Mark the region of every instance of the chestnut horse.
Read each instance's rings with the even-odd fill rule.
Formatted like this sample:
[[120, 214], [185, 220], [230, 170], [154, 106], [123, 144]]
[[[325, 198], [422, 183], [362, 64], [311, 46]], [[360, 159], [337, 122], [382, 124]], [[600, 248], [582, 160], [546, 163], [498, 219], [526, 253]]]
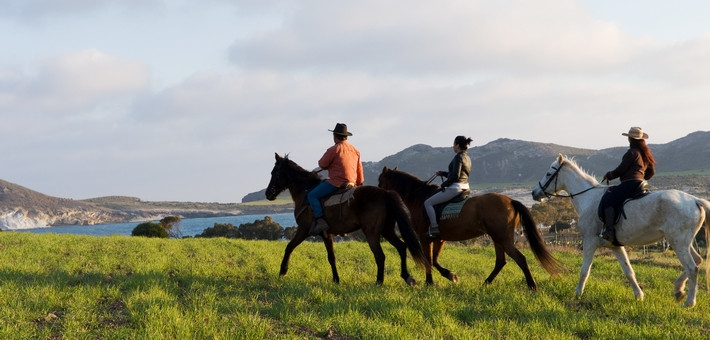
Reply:
[[431, 264], [437, 269], [441, 275], [454, 282], [458, 281], [456, 274], [441, 266], [438, 261], [438, 257], [446, 241], [458, 241], [476, 238], [485, 234], [489, 235], [494, 244], [496, 256], [495, 267], [484, 283], [491, 283], [506, 263], [506, 254], [512, 258], [524, 273], [528, 287], [532, 290], [536, 290], [537, 286], [530, 272], [525, 256], [515, 247], [514, 240], [515, 229], [521, 221], [527, 238], [534, 255], [549, 274], [556, 276], [559, 270], [559, 264], [547, 249], [530, 212], [522, 203], [502, 194], [490, 193], [469, 198], [466, 202], [457, 218], [441, 220], [439, 224], [441, 234], [434, 238], [426, 236], [429, 223], [424, 214], [424, 201], [438, 190], [438, 186], [429, 184], [408, 173], [385, 167], [379, 177], [379, 187], [398, 192], [412, 213], [412, 224], [426, 252], [428, 263], [426, 275], [426, 284], [433, 284]]
[[[338, 205], [324, 207], [325, 217], [330, 229], [321, 233], [326, 248], [334, 282], [339, 283], [339, 279], [333, 247], [333, 235], [341, 235], [362, 229], [377, 264], [377, 273], [376, 284], [382, 284], [384, 276], [385, 255], [380, 244], [380, 236], [384, 238], [397, 249], [401, 260], [401, 276], [407, 284], [414, 285], [415, 281], [408, 271], [406, 261], [406, 251], [409, 250], [415, 262], [421, 266], [426, 266], [426, 259], [417, 238], [410, 225], [409, 213], [401, 199], [396, 193], [373, 186], [363, 186], [355, 188], [352, 199]], [[266, 199], [273, 200], [282, 192], [288, 189], [295, 204], [294, 213], [298, 227], [295, 235], [286, 247], [280, 270], [280, 276], [286, 275], [290, 256], [293, 250], [307, 238], [313, 219], [313, 215], [307, 200], [307, 192], [320, 183], [321, 179], [317, 173], [305, 170], [289, 159], [275, 154], [276, 160], [266, 192]], [[404, 242], [395, 234], [395, 221], [397, 225]]]

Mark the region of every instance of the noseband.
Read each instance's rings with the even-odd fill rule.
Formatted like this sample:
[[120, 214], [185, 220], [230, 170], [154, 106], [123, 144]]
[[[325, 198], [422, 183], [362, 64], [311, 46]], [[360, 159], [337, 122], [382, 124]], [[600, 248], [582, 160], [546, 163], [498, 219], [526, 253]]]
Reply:
[[[557, 183], [558, 175], [565, 163], [563, 162], [557, 167], [550, 167], [555, 171], [547, 180], [544, 185], [540, 182], [538, 182], [538, 185], [542, 190], [546, 197], [554, 197], [573, 198], [595, 188], [595, 186], [590, 187], [580, 192], [572, 194], [567, 195], [563, 195], [557, 194]], [[553, 193], [548, 193], [547, 189], [554, 179], [555, 183]]]

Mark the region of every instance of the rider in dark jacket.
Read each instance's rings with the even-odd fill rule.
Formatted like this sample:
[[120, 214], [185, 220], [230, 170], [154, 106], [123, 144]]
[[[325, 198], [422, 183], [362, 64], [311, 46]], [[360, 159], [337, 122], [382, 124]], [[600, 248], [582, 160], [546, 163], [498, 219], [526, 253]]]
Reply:
[[447, 178], [441, 185], [441, 189], [425, 201], [424, 204], [430, 223], [428, 234], [433, 237], [439, 234], [439, 230], [436, 218], [435, 210], [433, 206], [439, 204], [444, 203], [454, 198], [463, 191], [469, 189], [468, 178], [471, 168], [471, 160], [467, 153], [468, 146], [473, 140], [464, 136], [457, 136], [454, 141], [453, 149], [456, 154], [450, 163], [447, 171], [437, 171], [436, 174]]
[[623, 156], [621, 162], [617, 168], [605, 174], [602, 181], [620, 178], [621, 182], [619, 185], [609, 187], [601, 199], [601, 207], [603, 211], [604, 221], [604, 229], [600, 236], [606, 240], [616, 243], [614, 226], [618, 213], [618, 208], [623, 204], [624, 200], [628, 198], [638, 190], [643, 181], [651, 178], [655, 173], [655, 160], [645, 141], [649, 136], [638, 127], [631, 127], [628, 133], [622, 133], [622, 135], [628, 136], [630, 147]]

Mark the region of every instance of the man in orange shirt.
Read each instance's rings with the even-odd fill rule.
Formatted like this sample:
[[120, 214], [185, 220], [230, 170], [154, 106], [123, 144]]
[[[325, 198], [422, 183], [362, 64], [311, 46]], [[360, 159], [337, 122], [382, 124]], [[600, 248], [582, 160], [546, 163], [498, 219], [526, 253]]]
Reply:
[[310, 232], [311, 235], [317, 235], [329, 228], [323, 217], [323, 209], [320, 203], [319, 199], [333, 192], [342, 187], [359, 186], [363, 184], [364, 180], [363, 170], [359, 151], [351, 144], [347, 140], [348, 136], [352, 136], [352, 133], [347, 132], [347, 124], [337, 123], [334, 129], [330, 130], [333, 134], [334, 145], [328, 148], [318, 163], [319, 167], [324, 170], [328, 170], [329, 178], [318, 185], [309, 192], [307, 197], [314, 215], [314, 220]]

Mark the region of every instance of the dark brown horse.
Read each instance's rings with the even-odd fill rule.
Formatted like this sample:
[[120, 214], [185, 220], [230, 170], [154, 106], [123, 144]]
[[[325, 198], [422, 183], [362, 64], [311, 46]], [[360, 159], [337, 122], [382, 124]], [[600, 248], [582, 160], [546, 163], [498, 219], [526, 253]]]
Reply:
[[[362, 229], [370, 248], [374, 255], [378, 270], [376, 282], [382, 284], [384, 276], [385, 255], [380, 244], [381, 235], [398, 250], [401, 260], [401, 276], [407, 284], [414, 285], [415, 281], [407, 271], [406, 252], [408, 248], [416, 263], [424, 267], [427, 263], [425, 256], [414, 232], [411, 227], [409, 213], [401, 199], [396, 193], [373, 186], [362, 186], [356, 188], [351, 199], [347, 202], [339, 205], [324, 207], [325, 217], [330, 229], [320, 234], [323, 238], [331, 267], [334, 282], [339, 282], [333, 246], [333, 235], [341, 235]], [[313, 217], [306, 198], [308, 191], [316, 186], [321, 180], [317, 173], [305, 170], [289, 159], [275, 154], [276, 162], [271, 173], [271, 179], [266, 190], [266, 198], [273, 201], [281, 192], [288, 189], [295, 204], [294, 213], [298, 227], [295, 235], [286, 247], [279, 274], [284, 277], [288, 270], [288, 261], [293, 250], [307, 238]], [[395, 234], [395, 221], [397, 225], [404, 242]]]
[[434, 238], [426, 236], [429, 222], [424, 215], [424, 201], [439, 188], [435, 185], [430, 185], [414, 176], [407, 173], [385, 167], [379, 177], [379, 184], [381, 188], [398, 192], [411, 212], [413, 225], [426, 252], [428, 263], [426, 277], [427, 284], [432, 284], [431, 264], [437, 269], [441, 275], [454, 282], [458, 281], [456, 274], [438, 264], [438, 257], [446, 241], [460, 241], [474, 238], [487, 234], [493, 241], [496, 254], [495, 267], [484, 283], [491, 283], [506, 263], [506, 254], [514, 260], [524, 273], [528, 287], [536, 291], [537, 286], [529, 270], [525, 256], [514, 245], [515, 228], [522, 221], [527, 239], [534, 254], [546, 271], [554, 276], [559, 271], [559, 265], [547, 249], [530, 212], [523, 204], [504, 195], [492, 193], [472, 197], [468, 199], [457, 218], [440, 220], [440, 236]]

